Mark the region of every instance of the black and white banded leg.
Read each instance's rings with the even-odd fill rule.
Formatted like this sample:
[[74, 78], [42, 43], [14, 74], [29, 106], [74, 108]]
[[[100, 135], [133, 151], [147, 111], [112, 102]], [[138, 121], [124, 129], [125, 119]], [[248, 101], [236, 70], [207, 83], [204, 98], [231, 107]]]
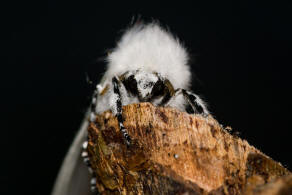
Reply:
[[121, 92], [120, 88], [122, 84], [118, 78], [117, 77], [113, 77], [112, 81], [113, 85], [113, 89], [115, 97], [114, 100], [115, 102], [111, 103], [115, 105], [112, 106], [112, 111], [115, 115], [117, 118], [119, 124], [119, 128], [125, 140], [127, 145], [129, 146], [131, 143], [131, 139], [128, 133], [123, 124], [124, 121], [122, 117], [122, 103]]
[[90, 181], [90, 186], [91, 192], [97, 193], [98, 195], [98, 191], [96, 185], [97, 180], [96, 182], [96, 178], [97, 177], [93, 176]]
[[82, 150], [81, 155], [83, 159], [84, 164], [88, 167], [90, 167], [90, 162], [88, 154], [89, 153], [85, 150], [87, 149], [88, 141], [84, 141], [82, 145]]
[[195, 94], [191, 92], [184, 89], [177, 89], [172, 97], [173, 98], [174, 98], [179, 95], [183, 95], [184, 99], [188, 102], [192, 109], [194, 114], [200, 114], [204, 116], [205, 117], [209, 115], [209, 113], [205, 105], [205, 104], [201, 98]]
[[95, 122], [96, 116], [96, 111], [95, 113], [97, 101], [98, 92], [99, 91], [95, 90], [92, 97], [90, 109], [90, 122]]
[[91, 166], [87, 150], [88, 145], [88, 141], [84, 141], [82, 145], [81, 156], [83, 159], [83, 161], [87, 167], [89, 172], [91, 175], [90, 186], [90, 190], [95, 193], [97, 193], [98, 192], [96, 186], [96, 177], [91, 167]]

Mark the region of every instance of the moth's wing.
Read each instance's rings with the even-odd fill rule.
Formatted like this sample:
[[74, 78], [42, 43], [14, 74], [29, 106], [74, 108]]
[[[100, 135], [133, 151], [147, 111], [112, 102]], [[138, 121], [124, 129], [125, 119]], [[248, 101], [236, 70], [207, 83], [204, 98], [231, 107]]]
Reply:
[[51, 195], [91, 195], [90, 188], [90, 175], [88, 170], [86, 166], [83, 162], [81, 155], [81, 149], [82, 143], [86, 140], [87, 134], [87, 128], [89, 124], [88, 119], [88, 114], [86, 114], [85, 118], [82, 123], [79, 130], [64, 159], [56, 180], [54, 185], [53, 190]]

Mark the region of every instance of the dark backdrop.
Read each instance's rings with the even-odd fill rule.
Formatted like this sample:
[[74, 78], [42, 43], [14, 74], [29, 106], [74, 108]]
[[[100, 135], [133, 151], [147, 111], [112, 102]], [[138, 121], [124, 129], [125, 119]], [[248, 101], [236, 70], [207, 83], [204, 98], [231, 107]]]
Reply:
[[56, 1], [12, 2], [8, 5], [1, 6], [1, 31], [5, 33], [1, 38], [1, 45], [5, 51], [1, 53], [1, 98], [2, 120], [1, 153], [1, 194], [49, 194], [54, 180], [63, 158], [79, 126], [89, 102], [92, 87], [86, 81], [86, 72], [93, 81], [98, 81], [105, 69], [105, 64], [102, 60], [108, 48], [113, 48], [122, 31], [130, 22], [132, 17], [140, 14], [145, 21], [149, 21], [153, 18], [168, 26], [185, 44], [192, 56], [192, 68], [196, 75], [193, 90], [205, 97], [212, 112], [223, 125], [229, 125], [239, 132], [241, 137], [290, 169], [292, 165], [291, 154], [290, 119], [291, 101], [291, 77], [290, 73], [292, 41], [291, 32], [291, 4], [259, 4], [245, 1], [234, 3], [221, 1], [214, 4], [208, 1], [196, 1], [193, 5], [180, 2], [172, 3], [160, 3], [116, 4], [113, 0], [108, 3], [99, 1], [94, 2]]

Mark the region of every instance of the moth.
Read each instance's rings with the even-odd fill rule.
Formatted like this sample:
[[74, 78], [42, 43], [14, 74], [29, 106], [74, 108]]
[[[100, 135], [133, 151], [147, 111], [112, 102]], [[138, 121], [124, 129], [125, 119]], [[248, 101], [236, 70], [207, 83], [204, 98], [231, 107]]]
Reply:
[[[101, 81], [97, 86], [93, 94], [89, 115], [84, 121], [80, 131], [76, 137], [64, 161], [53, 191], [52, 195], [77, 194], [84, 194], [84, 192], [78, 191], [82, 187], [76, 187], [76, 182], [80, 185], [86, 186], [90, 183], [92, 191], [96, 191], [96, 178], [92, 174], [91, 182], [88, 181], [88, 175], [84, 174], [83, 167], [80, 164], [80, 150], [77, 149], [82, 145], [81, 155], [91, 173], [90, 163], [87, 151], [87, 141], [83, 142], [86, 138], [86, 132], [89, 122], [95, 122], [96, 115], [110, 109], [118, 121], [120, 132], [124, 138], [125, 144], [130, 147], [132, 140], [123, 124], [122, 107], [129, 104], [143, 102], [149, 102], [156, 106], [167, 106], [176, 108], [182, 111], [207, 116], [209, 113], [205, 102], [196, 94], [190, 91], [191, 77], [191, 70], [188, 64], [189, 58], [188, 53], [179, 40], [168, 31], [161, 27], [158, 23], [153, 22], [148, 24], [139, 23], [132, 26], [126, 30], [117, 43], [117, 45], [106, 58], [107, 64], [107, 69]], [[68, 190], [71, 186], [75, 190]], [[75, 180], [78, 176], [78, 182]]]
[[121, 38], [116, 47], [107, 57], [107, 69], [101, 82], [96, 87], [92, 100], [90, 119], [92, 122], [95, 121], [96, 115], [106, 110], [110, 109], [117, 118], [120, 130], [124, 138], [127, 145], [131, 145], [131, 139], [126, 129], [123, 124], [122, 110], [122, 106], [134, 103], [145, 102], [149, 102], [156, 106], [167, 106], [174, 107], [182, 111], [187, 111], [188, 107], [192, 108], [188, 112], [207, 116], [209, 113], [203, 100], [196, 94], [189, 90], [191, 77], [191, 72], [188, 63], [189, 57], [185, 49], [177, 38], [156, 23], [144, 24], [139, 23], [135, 25], [127, 30]]

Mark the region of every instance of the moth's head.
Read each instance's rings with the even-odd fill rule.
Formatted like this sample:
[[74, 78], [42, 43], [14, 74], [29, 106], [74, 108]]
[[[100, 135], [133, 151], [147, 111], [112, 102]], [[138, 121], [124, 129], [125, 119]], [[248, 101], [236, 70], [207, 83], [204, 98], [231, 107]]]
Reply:
[[143, 71], [137, 71], [134, 77], [137, 83], [138, 96], [141, 101], [145, 101], [145, 102], [149, 101], [152, 96], [152, 92], [153, 88], [159, 79], [159, 77], [156, 73], [152, 73]]

